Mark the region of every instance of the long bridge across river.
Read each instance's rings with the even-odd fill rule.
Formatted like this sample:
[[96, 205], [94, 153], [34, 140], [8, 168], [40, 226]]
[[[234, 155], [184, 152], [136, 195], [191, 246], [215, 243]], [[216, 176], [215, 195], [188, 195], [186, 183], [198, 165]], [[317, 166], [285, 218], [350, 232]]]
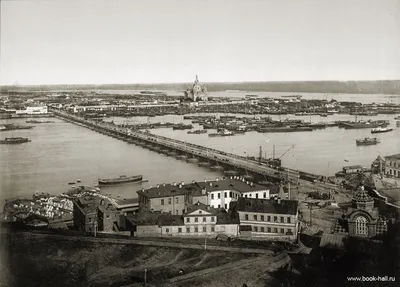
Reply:
[[318, 178], [319, 176], [301, 172], [288, 168], [275, 168], [266, 164], [237, 155], [213, 149], [198, 145], [177, 140], [141, 131], [134, 130], [117, 126], [110, 123], [98, 122], [87, 120], [83, 118], [60, 110], [52, 109], [55, 115], [73, 123], [81, 125], [97, 132], [123, 140], [129, 143], [136, 144], [154, 151], [172, 156], [174, 156], [179, 159], [184, 159], [188, 162], [198, 162], [199, 166], [203, 166], [226, 171], [234, 171], [238, 173], [249, 177], [256, 181], [261, 181], [265, 180], [278, 182], [282, 180], [289, 181], [293, 184], [298, 184], [299, 180], [304, 174]]

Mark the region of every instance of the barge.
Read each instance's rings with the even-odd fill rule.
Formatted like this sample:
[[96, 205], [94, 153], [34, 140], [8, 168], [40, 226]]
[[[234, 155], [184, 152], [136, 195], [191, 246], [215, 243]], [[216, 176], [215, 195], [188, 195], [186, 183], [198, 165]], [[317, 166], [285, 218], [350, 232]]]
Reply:
[[142, 175], [137, 175], [128, 177], [125, 175], [121, 175], [121, 176], [117, 178], [99, 179], [98, 180], [98, 184], [101, 185], [111, 185], [123, 183], [134, 182], [141, 182], [143, 179]]

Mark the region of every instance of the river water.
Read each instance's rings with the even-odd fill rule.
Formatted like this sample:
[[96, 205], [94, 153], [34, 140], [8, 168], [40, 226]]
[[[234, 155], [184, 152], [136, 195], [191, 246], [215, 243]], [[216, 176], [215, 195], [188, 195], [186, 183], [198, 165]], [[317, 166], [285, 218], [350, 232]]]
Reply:
[[[84, 185], [94, 186], [94, 182], [99, 178], [141, 174], [150, 181], [146, 183], [127, 184], [115, 187], [102, 188], [101, 192], [117, 198], [129, 198], [137, 196], [136, 191], [160, 183], [211, 179], [222, 175], [216, 172], [135, 146], [97, 133], [82, 127], [53, 118], [56, 123], [38, 124], [31, 130], [21, 130], [13, 133], [14, 136], [21, 136], [30, 138], [32, 142], [20, 145], [0, 145], [0, 204], [3, 204], [5, 198], [20, 196], [29, 197], [36, 191], [43, 191], [52, 194], [59, 194], [68, 190], [68, 183], [80, 179]], [[332, 175], [346, 165], [360, 164], [369, 168], [372, 161], [379, 155], [384, 156], [400, 152], [400, 128], [395, 127], [394, 115], [379, 115], [362, 119], [389, 119], [395, 131], [374, 135], [381, 140], [380, 144], [372, 146], [356, 146], [355, 139], [371, 136], [370, 129], [346, 130], [334, 127], [308, 132], [284, 133], [262, 133], [252, 132], [231, 137], [217, 137], [209, 138], [207, 134], [192, 135], [180, 130], [173, 131], [172, 128], [154, 129], [150, 132], [157, 134], [241, 155], [259, 156], [259, 146], [262, 146], [263, 156], [272, 157], [274, 145], [275, 147], [275, 157], [282, 157], [283, 165], [289, 167], [323, 175]], [[158, 122], [191, 123], [180, 116], [170, 115], [158, 117], [108, 118], [117, 123], [131, 123]], [[355, 120], [351, 115], [332, 115], [325, 118], [317, 116], [305, 117], [281, 115], [271, 117], [275, 119], [295, 118], [314, 122], [342, 120]], [[0, 124], [7, 123], [25, 123], [25, 119], [12, 119], [8, 120], [0, 120]], [[13, 136], [10, 131], [0, 133], [1, 138]], [[198, 124], [194, 124], [195, 128], [199, 128]]]

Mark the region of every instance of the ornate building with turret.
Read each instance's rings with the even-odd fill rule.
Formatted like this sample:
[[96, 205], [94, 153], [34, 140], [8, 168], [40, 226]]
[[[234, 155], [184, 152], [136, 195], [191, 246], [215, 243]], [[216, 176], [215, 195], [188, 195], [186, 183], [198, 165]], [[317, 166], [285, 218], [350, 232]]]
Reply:
[[189, 99], [193, 101], [197, 101], [201, 100], [202, 101], [206, 101], [208, 100], [207, 95], [207, 89], [205, 85], [201, 86], [198, 79], [198, 77], [196, 74], [196, 78], [194, 84], [191, 86], [189, 85], [184, 93], [185, 95], [185, 99]]
[[354, 236], [372, 238], [378, 235], [385, 234], [387, 231], [388, 218], [379, 212], [378, 208], [374, 206], [374, 200], [362, 186], [361, 186], [354, 196], [352, 201], [352, 205], [343, 216], [342, 219], [337, 221], [334, 227], [334, 233], [348, 234], [350, 236]]

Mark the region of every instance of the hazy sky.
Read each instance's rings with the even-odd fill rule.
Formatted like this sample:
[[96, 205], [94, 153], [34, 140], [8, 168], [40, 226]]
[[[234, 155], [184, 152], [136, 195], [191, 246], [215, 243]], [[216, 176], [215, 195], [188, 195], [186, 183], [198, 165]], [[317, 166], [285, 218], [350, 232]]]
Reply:
[[20, 1], [1, 1], [1, 23], [0, 84], [80, 84], [191, 82], [197, 73], [201, 82], [226, 81], [259, 81], [400, 79], [400, 0], [225, 0], [205, 0], [201, 1], [181, 0], [128, 0], [92, 1], [78, 0]]

